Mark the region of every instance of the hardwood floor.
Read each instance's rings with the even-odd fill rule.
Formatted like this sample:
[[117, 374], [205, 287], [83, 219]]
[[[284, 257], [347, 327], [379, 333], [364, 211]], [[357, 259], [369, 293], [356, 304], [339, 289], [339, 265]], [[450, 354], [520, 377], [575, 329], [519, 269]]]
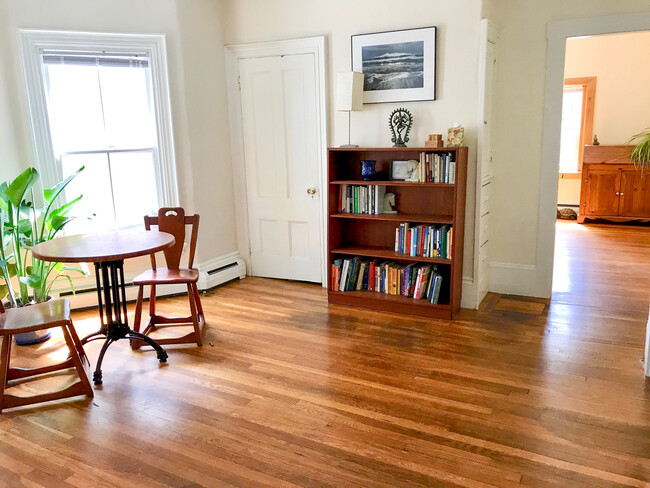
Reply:
[[[567, 487], [650, 486], [650, 382], [642, 376], [644, 328], [648, 312], [649, 230], [631, 230], [634, 237], [624, 248], [612, 238], [618, 232], [590, 226], [585, 232], [562, 226], [557, 246], [581, 248], [580, 258], [557, 262], [571, 276], [550, 301], [490, 295], [480, 311], [463, 311], [453, 323], [327, 305], [325, 289], [315, 286], [253, 277], [221, 287], [202, 298], [209, 326], [203, 347], [168, 346], [169, 364], [160, 367], [152, 351], [131, 351], [126, 342], [112, 346], [105, 359], [104, 384], [92, 400], [66, 401], [4, 411], [0, 416], [0, 486], [96, 486], [325, 487], [516, 487], [520, 486]], [[15, 347], [16, 361], [26, 365], [64, 353], [57, 337], [40, 346]], [[98, 326], [94, 310], [73, 316], [81, 335]], [[161, 300], [160, 311], [181, 314], [186, 310], [187, 298]], [[98, 356], [99, 343], [86, 346], [92, 361]], [[30, 389], [64, 381], [57, 375]]]

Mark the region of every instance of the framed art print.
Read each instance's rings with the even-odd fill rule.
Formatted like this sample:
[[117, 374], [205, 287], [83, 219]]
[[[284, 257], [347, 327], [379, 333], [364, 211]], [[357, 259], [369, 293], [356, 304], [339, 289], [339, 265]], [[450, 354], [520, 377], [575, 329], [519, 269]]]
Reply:
[[352, 70], [364, 73], [364, 103], [398, 102], [432, 100], [436, 100], [436, 27], [423, 28], [358, 35], [352, 36]]
[[410, 180], [413, 176], [415, 169], [416, 169], [417, 161], [411, 160], [393, 160], [391, 164], [391, 171], [390, 178], [391, 180], [406, 181]]

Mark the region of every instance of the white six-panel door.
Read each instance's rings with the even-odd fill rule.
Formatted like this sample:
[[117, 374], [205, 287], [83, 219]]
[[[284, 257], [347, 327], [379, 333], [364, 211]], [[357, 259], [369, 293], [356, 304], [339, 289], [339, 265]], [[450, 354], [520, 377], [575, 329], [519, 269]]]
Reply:
[[319, 214], [321, 190], [318, 186], [318, 122], [314, 54], [298, 54], [292, 55], [239, 59], [239, 68], [250, 246], [251, 275], [258, 276], [321, 282], [321, 244]]

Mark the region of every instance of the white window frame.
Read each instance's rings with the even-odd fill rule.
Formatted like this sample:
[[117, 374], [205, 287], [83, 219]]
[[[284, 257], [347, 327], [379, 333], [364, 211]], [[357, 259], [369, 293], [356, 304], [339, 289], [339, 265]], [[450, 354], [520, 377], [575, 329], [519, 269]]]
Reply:
[[177, 174], [174, 149], [166, 50], [164, 35], [137, 34], [123, 34], [19, 29], [22, 65], [28, 103], [37, 167], [40, 173], [44, 187], [53, 187], [61, 178], [53, 149], [48, 119], [44, 79], [44, 70], [41, 60], [42, 50], [72, 50], [122, 52], [145, 52], [150, 58], [152, 93], [157, 133], [158, 151], [157, 188], [161, 206], [179, 206]]

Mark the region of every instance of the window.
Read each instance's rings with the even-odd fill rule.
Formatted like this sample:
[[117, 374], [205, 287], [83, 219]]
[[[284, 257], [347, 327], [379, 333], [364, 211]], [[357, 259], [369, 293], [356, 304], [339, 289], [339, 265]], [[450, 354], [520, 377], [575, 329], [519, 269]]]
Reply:
[[593, 121], [595, 90], [595, 78], [565, 79], [562, 110], [560, 150], [560, 172], [566, 176], [571, 175], [580, 176], [584, 146], [591, 143]]
[[560, 172], [564, 173], [569, 172], [579, 172], [579, 155], [581, 148], [581, 139], [583, 90], [583, 86], [573, 86], [569, 85], [564, 88], [562, 111], [561, 134], [560, 165]]
[[177, 205], [177, 195], [166, 77], [164, 66], [164, 39], [160, 36], [130, 36], [22, 31], [26, 79], [39, 166], [46, 186], [50, 186], [83, 166], [87, 168], [66, 189], [66, 200], [81, 194], [85, 195], [75, 209], [78, 216], [96, 215], [91, 219], [78, 219], [67, 226], [68, 233], [92, 232], [140, 227], [143, 215], [155, 213], [158, 207]]

